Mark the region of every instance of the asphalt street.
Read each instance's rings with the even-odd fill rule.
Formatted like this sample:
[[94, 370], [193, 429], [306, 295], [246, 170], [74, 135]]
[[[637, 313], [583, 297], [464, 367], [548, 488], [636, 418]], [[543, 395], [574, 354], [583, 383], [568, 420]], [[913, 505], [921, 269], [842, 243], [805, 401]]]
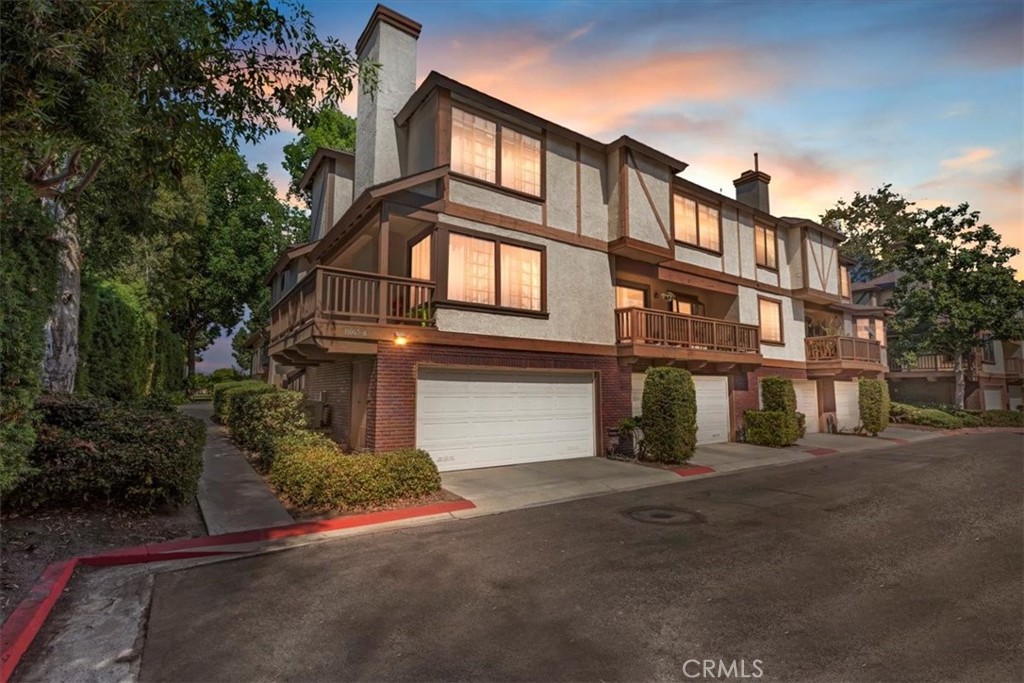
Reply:
[[1024, 516], [1024, 438], [1016, 433], [964, 436], [765, 469], [483, 517], [358, 536], [270, 554], [157, 575], [142, 663], [142, 681], [368, 680], [620, 681], [707, 680], [727, 676], [703, 676], [703, 660], [735, 664], [732, 680], [761, 671], [764, 681], [1024, 681]]

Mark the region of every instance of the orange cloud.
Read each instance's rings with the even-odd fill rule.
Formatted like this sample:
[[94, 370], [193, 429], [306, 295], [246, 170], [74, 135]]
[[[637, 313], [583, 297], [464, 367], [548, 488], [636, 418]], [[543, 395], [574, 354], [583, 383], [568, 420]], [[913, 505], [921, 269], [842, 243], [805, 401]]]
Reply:
[[956, 157], [942, 160], [940, 165], [944, 168], [952, 170], [963, 170], [974, 169], [996, 155], [995, 151], [989, 148], [981, 147], [965, 149], [962, 154]]

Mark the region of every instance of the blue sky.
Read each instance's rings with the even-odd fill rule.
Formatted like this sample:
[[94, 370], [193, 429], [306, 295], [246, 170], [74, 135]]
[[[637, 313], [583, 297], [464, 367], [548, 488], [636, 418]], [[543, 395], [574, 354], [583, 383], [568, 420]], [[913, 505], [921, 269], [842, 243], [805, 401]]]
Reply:
[[[682, 177], [730, 194], [733, 180], [760, 154], [761, 168], [771, 175], [772, 213], [816, 217], [837, 201], [888, 182], [922, 207], [967, 202], [1004, 235], [1004, 241], [1024, 250], [1024, 2], [956, 2], [903, 0], [887, 2], [391, 2], [387, 5], [423, 24], [418, 59], [420, 79], [434, 70], [604, 142], [626, 133], [691, 164]], [[322, 35], [332, 35], [353, 46], [373, 9], [374, 2], [307, 2]], [[252, 164], [266, 162], [280, 188], [286, 185], [281, 148], [295, 137], [287, 130], [243, 151]], [[205, 354], [204, 370], [230, 364], [230, 348], [221, 342]], [[341, 107], [354, 115], [355, 97]], [[1013, 264], [1024, 272], [1024, 257]]]

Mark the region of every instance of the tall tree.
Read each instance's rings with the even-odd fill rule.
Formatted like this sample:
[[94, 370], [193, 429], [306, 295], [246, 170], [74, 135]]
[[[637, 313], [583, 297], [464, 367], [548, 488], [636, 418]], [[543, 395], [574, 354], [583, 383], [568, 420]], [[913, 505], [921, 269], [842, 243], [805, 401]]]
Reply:
[[988, 334], [997, 339], [1020, 339], [1024, 333], [1024, 282], [1019, 281], [1008, 261], [1020, 251], [1002, 245], [1000, 235], [990, 226], [980, 222], [980, 214], [965, 203], [955, 208], [941, 206], [930, 211], [918, 210], [901, 218], [898, 229], [887, 231], [876, 244], [886, 244], [891, 252], [885, 259], [901, 273], [890, 305], [897, 311], [889, 326], [890, 353], [908, 359], [921, 353], [948, 353], [954, 358], [956, 407], [963, 409], [965, 397], [965, 370]]
[[246, 320], [235, 333], [232, 339], [233, 358], [238, 366], [247, 372], [252, 364], [253, 349], [245, 346], [252, 335], [266, 328], [270, 321], [270, 289], [264, 286], [255, 300], [249, 304], [249, 314]]
[[851, 280], [863, 282], [878, 276], [893, 269], [892, 260], [892, 244], [916, 219], [914, 204], [899, 194], [892, 191], [892, 184], [886, 184], [868, 194], [857, 192], [851, 201], [840, 200], [837, 205], [821, 216], [821, 224], [837, 227], [847, 236], [840, 248], [843, 255], [854, 260], [854, 265], [851, 269]]
[[351, 152], [355, 150], [356, 120], [336, 109], [327, 107], [320, 110], [311, 125], [303, 129], [299, 138], [283, 147], [284, 156], [283, 167], [290, 174], [289, 196], [302, 199], [308, 208], [311, 199], [308, 192], [299, 188], [299, 183], [316, 149], [320, 147], [326, 147]]
[[324, 104], [335, 105], [351, 92], [356, 73], [366, 88], [376, 87], [374, 65], [360, 66], [351, 52], [334, 38], [319, 39], [308, 10], [286, 0], [155, 0], [132, 2], [125, 0], [20, 0], [0, 3], [0, 120], [5, 136], [4, 154], [18, 160], [27, 181], [56, 226], [54, 237], [60, 248], [57, 292], [46, 328], [43, 386], [52, 391], [72, 391], [77, 360], [82, 259], [78, 201], [104, 168], [130, 161], [144, 183], [150, 175], [181, 177], [198, 159], [241, 140], [256, 141], [275, 131], [282, 116], [300, 128], [312, 125], [316, 113]]

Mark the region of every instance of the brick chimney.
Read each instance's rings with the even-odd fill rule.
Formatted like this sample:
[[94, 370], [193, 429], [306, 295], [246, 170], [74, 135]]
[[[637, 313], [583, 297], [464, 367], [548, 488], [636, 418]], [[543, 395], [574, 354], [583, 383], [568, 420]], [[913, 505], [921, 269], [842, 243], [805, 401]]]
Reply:
[[360, 90], [357, 95], [357, 122], [354, 196], [358, 197], [367, 187], [400, 177], [399, 135], [393, 119], [414, 93], [417, 64], [417, 42], [421, 29], [420, 24], [382, 5], [378, 4], [356, 44], [357, 58], [380, 64], [378, 90], [370, 95]]
[[755, 170], [748, 170], [742, 173], [740, 177], [734, 180], [737, 201], [760, 210], [766, 213], [770, 213], [769, 204], [769, 184], [771, 179], [769, 175], [759, 171], [758, 154], [754, 153]]

